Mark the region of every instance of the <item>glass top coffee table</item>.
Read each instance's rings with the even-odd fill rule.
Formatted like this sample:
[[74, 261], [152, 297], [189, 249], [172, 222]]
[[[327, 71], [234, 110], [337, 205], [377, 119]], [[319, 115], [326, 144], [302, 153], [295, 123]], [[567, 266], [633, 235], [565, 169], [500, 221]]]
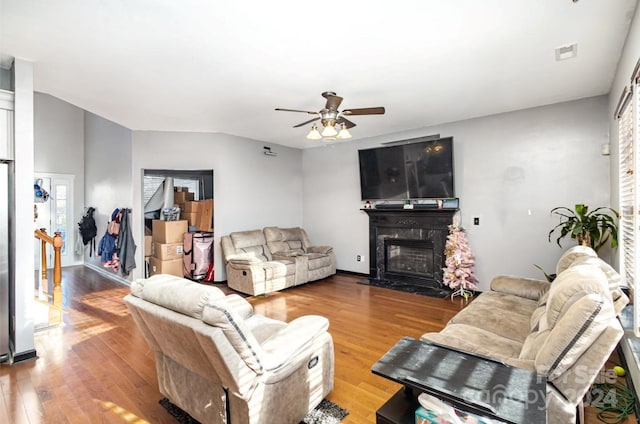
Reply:
[[[425, 392], [452, 404], [458, 409], [513, 424], [546, 423], [546, 378], [532, 371], [510, 366], [495, 360], [444, 346], [425, 342], [408, 337], [404, 337], [377, 362], [372, 367], [372, 373], [405, 385], [403, 393], [399, 393], [379, 410], [378, 421], [385, 423], [404, 423], [412, 408], [417, 407], [416, 398], [418, 394]], [[392, 416], [392, 405], [401, 406], [397, 419]], [[402, 406], [401, 395], [406, 398], [406, 405]]]

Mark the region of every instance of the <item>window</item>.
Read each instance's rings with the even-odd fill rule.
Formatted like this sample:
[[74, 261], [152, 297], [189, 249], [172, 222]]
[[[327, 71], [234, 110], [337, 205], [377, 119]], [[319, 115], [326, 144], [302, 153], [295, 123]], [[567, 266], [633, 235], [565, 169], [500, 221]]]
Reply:
[[[145, 175], [143, 185], [143, 205], [146, 205], [149, 200], [153, 195], [161, 184], [163, 184], [166, 177], [165, 176]], [[174, 178], [173, 183], [174, 187], [178, 186], [183, 187], [187, 187], [190, 192], [194, 193], [194, 200], [200, 200], [200, 180], [193, 178]]]
[[640, 231], [639, 206], [640, 201], [639, 188], [640, 178], [637, 171], [638, 167], [638, 139], [640, 135], [639, 117], [640, 109], [640, 62], [638, 62], [631, 83], [631, 88], [625, 88], [618, 104], [616, 115], [618, 122], [619, 148], [619, 187], [620, 209], [620, 231], [619, 235], [621, 271], [624, 281], [631, 291], [633, 295], [634, 310], [633, 314], [635, 335], [640, 336], [640, 304], [640, 291], [635, 289], [635, 283], [638, 277], [638, 243]]

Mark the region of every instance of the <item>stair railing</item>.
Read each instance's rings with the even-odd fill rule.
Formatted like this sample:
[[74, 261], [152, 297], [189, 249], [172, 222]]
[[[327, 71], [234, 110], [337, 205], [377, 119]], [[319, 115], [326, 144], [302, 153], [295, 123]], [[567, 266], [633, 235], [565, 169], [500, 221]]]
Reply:
[[35, 230], [34, 234], [37, 239], [41, 240], [41, 265], [42, 279], [47, 280], [47, 265], [46, 244], [48, 243], [52, 245], [54, 250], [54, 285], [59, 285], [62, 279], [61, 262], [61, 251], [63, 244], [63, 239], [60, 232], [56, 231], [52, 237], [47, 234], [45, 228]]

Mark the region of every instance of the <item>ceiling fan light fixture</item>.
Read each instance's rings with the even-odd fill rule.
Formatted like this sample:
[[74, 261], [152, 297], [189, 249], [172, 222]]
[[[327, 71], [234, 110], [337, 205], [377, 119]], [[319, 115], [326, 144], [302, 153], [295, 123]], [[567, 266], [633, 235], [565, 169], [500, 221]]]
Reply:
[[319, 121], [322, 126], [322, 130], [320, 133], [315, 123], [305, 138], [312, 140], [318, 140], [331, 141], [348, 139], [352, 138], [349, 128], [356, 127], [355, 123], [346, 118], [346, 116], [369, 115], [381, 115], [385, 114], [385, 108], [381, 106], [339, 110], [343, 98], [337, 95], [332, 91], [326, 91], [321, 94], [326, 100], [324, 107], [318, 111], [314, 111], [294, 109], [276, 108], [275, 111], [297, 112], [315, 116], [313, 118], [294, 126], [294, 128], [303, 127], [310, 123]]
[[311, 132], [310, 130], [308, 135], [307, 133], [307, 138], [310, 140], [319, 140], [323, 137], [322, 136], [318, 130], [318, 128], [315, 123], [311, 127]]
[[306, 137], [307, 139], [314, 140], [318, 140], [322, 138], [322, 136], [318, 130], [316, 125], [314, 124], [309, 132]]
[[333, 125], [327, 125], [323, 130], [321, 134], [323, 138], [324, 137], [335, 137], [338, 133], [338, 132]]
[[336, 137], [338, 139], [347, 139], [352, 138], [352, 136], [344, 123], [342, 123], [341, 126], [341, 128]]

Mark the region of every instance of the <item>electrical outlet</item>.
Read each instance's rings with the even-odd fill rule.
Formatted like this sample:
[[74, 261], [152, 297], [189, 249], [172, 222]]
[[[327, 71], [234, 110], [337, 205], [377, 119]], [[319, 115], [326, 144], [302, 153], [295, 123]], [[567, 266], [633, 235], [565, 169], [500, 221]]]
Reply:
[[364, 256], [362, 255], [358, 255], [357, 254], [356, 259], [358, 262], [364, 261]]

